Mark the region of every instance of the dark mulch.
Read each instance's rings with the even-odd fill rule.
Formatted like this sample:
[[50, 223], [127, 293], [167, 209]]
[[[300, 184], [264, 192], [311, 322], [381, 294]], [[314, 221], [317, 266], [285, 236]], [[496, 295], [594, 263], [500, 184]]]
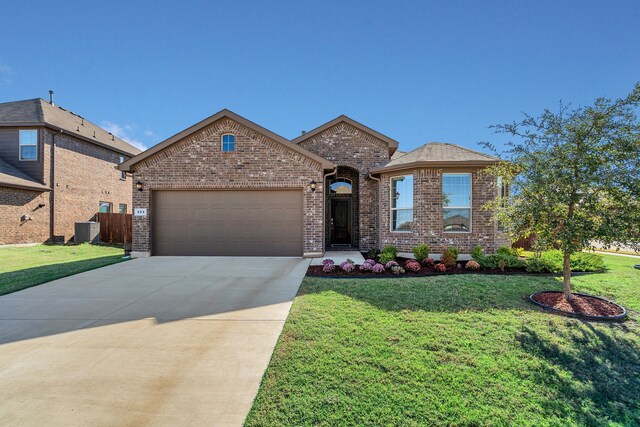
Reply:
[[565, 299], [562, 292], [549, 291], [551, 292], [542, 292], [537, 294], [532, 297], [533, 300], [545, 306], [566, 312], [590, 316], [616, 316], [623, 313], [623, 308], [604, 300], [583, 295], [574, 294], [572, 299], [568, 301]]

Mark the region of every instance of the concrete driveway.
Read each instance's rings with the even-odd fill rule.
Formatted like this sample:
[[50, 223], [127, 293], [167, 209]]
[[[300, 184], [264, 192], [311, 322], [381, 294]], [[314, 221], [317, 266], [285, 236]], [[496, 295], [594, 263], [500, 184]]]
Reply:
[[241, 425], [250, 408], [309, 261], [298, 258], [243, 258], [157, 257], [134, 260], [87, 272], [0, 297], [0, 425], [102, 425], [106, 426], [175, 425], [204, 426]]

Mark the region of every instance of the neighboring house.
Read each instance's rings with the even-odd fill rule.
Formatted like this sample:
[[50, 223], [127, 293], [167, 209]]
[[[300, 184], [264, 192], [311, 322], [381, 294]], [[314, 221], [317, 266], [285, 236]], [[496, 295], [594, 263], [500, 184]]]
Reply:
[[469, 149], [450, 144], [430, 143], [408, 153], [398, 152], [396, 141], [345, 116], [341, 116], [290, 141], [227, 110], [223, 110], [120, 165], [121, 170], [134, 173], [133, 207], [141, 209], [133, 217], [133, 256], [158, 255], [231, 255], [318, 256], [331, 249], [367, 250], [395, 244], [400, 251], [409, 251], [420, 242], [428, 243], [436, 254], [453, 244], [466, 254], [477, 244], [490, 252], [503, 243], [495, 222], [482, 206], [498, 194], [493, 178], [479, 172], [499, 159]]
[[0, 244], [47, 242], [66, 242], [74, 237], [74, 223], [93, 219], [97, 211], [130, 212], [132, 187], [131, 178], [116, 168], [118, 164], [140, 153], [138, 149], [78, 115], [39, 98], [29, 100], [0, 103]]

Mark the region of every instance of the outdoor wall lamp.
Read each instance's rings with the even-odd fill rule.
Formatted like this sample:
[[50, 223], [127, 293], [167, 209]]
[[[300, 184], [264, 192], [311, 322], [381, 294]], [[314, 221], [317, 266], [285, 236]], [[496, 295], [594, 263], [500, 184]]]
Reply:
[[137, 190], [139, 191], [143, 191], [143, 183], [141, 181], [137, 181], [135, 185]]
[[312, 180], [309, 185], [309, 187], [313, 193], [314, 192], [316, 191], [317, 184], [315, 180]]

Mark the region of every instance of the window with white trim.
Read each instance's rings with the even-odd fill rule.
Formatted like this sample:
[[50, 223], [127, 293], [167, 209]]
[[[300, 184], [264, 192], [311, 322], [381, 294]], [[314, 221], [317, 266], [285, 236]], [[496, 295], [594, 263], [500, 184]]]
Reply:
[[413, 175], [406, 175], [391, 178], [390, 193], [391, 227], [391, 231], [407, 232], [411, 231], [411, 227], [413, 223]]
[[38, 137], [37, 130], [19, 130], [19, 159], [22, 161], [36, 161], [38, 158]]
[[471, 232], [471, 173], [447, 173], [442, 175], [443, 187], [443, 232]]
[[224, 134], [221, 138], [221, 151], [224, 152], [231, 152], [235, 151], [235, 136], [232, 134]]

